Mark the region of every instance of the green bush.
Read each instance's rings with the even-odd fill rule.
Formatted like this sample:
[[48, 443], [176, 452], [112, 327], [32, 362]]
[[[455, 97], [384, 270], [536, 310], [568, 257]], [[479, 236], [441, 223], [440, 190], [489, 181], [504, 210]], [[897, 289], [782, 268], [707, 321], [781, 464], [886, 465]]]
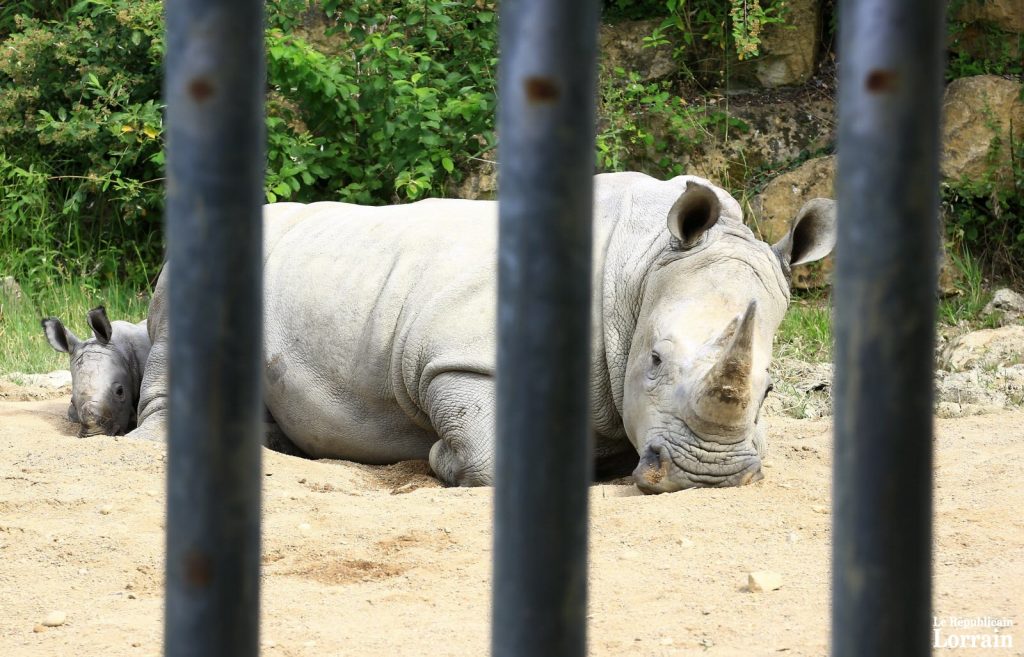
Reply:
[[[74, 3], [6, 2], [0, 10], [0, 30], [5, 56], [0, 59], [0, 186], [4, 204], [0, 226], [0, 271], [30, 281], [46, 277], [129, 281], [139, 286], [152, 279], [161, 260], [163, 191], [162, 3], [152, 0], [84, 0]], [[267, 3], [268, 103], [266, 200], [336, 200], [383, 203], [441, 193], [469, 159], [492, 147], [496, 49], [494, 2], [470, 4], [445, 0], [370, 0], [356, 4], [331, 1], [315, 6], [295, 0], [279, 0]], [[323, 39], [315, 45], [304, 36], [306, 23], [314, 23]]]
[[763, 28], [769, 24], [784, 23], [786, 0], [604, 0], [605, 15], [613, 18], [664, 18], [663, 22], [647, 40], [650, 45], [668, 44], [667, 32], [677, 31], [683, 45], [677, 55], [681, 55], [699, 41], [703, 41], [722, 53], [729, 52], [739, 61], [759, 55], [760, 38]]
[[602, 73], [599, 88], [597, 147], [597, 168], [601, 171], [642, 170], [653, 175], [671, 177], [685, 173], [683, 165], [670, 154], [695, 149], [707, 141], [724, 140], [731, 134], [749, 131], [750, 125], [701, 99], [691, 103], [675, 93], [672, 81], [643, 82], [636, 73], [618, 67], [610, 74]]
[[978, 22], [969, 24], [957, 19], [965, 5], [971, 2], [980, 3], [980, 0], [950, 0], [946, 13], [950, 18], [947, 25], [949, 51], [950, 55], [945, 75], [949, 81], [959, 78], [985, 74], [1002, 75], [1024, 75], [1024, 63], [1021, 58], [1021, 54], [1024, 50], [1024, 36], [1010, 32], [1005, 32], [994, 25]]
[[[353, 4], [332, 0], [322, 3], [334, 26], [328, 33], [338, 48], [329, 55], [281, 28], [268, 31], [269, 77], [277, 92], [270, 102], [276, 117], [271, 121], [269, 199], [293, 197], [305, 187], [321, 198], [377, 203], [439, 194], [467, 160], [492, 148], [495, 94], [496, 40], [494, 2], [479, 0], [474, 4], [444, 0], [378, 0]], [[307, 126], [301, 140], [280, 135], [281, 127]]]
[[0, 270], [31, 279], [48, 276], [145, 279], [160, 256], [160, 240], [157, 234], [162, 192], [162, 120], [159, 100], [162, 33], [160, 3], [86, 1], [71, 6], [61, 22], [29, 16], [4, 16], [5, 29], [14, 28], [3, 41], [4, 57], [0, 59], [0, 186], [3, 190], [2, 222], [0, 226]]
[[[990, 172], [979, 179], [963, 180], [942, 185], [942, 201], [947, 237], [954, 250], [970, 253], [979, 260], [987, 275], [1019, 284], [1024, 282], [1024, 141], [1015, 140], [1007, 145], [995, 138], [990, 148], [989, 156], [994, 164]], [[997, 166], [1003, 149], [1009, 149], [1011, 157], [1009, 172]]]

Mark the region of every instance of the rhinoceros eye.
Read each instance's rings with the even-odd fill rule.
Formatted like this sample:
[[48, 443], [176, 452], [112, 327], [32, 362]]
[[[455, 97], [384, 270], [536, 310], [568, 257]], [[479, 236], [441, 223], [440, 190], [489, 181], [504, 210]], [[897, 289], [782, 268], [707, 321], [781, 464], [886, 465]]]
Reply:
[[654, 351], [651, 355], [651, 363], [653, 368], [658, 368], [662, 363], [662, 359], [658, 352]]
[[115, 396], [119, 399], [124, 399], [124, 390], [123, 385], [117, 384], [114, 390]]

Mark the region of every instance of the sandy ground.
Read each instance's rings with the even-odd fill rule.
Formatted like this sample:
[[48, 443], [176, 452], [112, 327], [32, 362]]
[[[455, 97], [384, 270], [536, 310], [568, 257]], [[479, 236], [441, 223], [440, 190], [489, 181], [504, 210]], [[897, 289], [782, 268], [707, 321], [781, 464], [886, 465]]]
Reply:
[[[589, 643], [591, 655], [826, 655], [828, 640], [830, 521], [830, 421], [775, 418], [765, 481], [739, 489], [693, 491], [645, 498], [630, 484], [593, 487]], [[490, 522], [491, 490], [442, 489], [420, 463], [373, 468], [340, 462], [315, 462], [264, 452], [264, 521], [263, 655], [288, 657], [359, 654], [480, 656], [487, 654], [489, 630]], [[8, 391], [0, 405], [0, 655], [16, 657], [82, 655], [145, 657], [161, 653], [165, 450], [162, 445], [101, 437], [79, 439], [64, 417], [68, 398], [22, 401]], [[936, 613], [941, 616], [1010, 618], [1013, 649], [935, 650], [948, 655], [1024, 655], [1024, 411], [937, 421]], [[750, 570], [774, 570], [783, 576], [782, 588], [764, 594], [745, 590]], [[65, 624], [47, 629], [39, 624], [53, 610], [66, 613]]]

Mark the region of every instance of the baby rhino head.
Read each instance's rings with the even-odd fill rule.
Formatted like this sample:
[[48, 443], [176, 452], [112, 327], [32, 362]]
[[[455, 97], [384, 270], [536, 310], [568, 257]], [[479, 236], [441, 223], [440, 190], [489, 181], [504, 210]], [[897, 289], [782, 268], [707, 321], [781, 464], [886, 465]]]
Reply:
[[139, 391], [138, 368], [131, 365], [132, 351], [119, 343], [104, 308], [100, 306], [88, 312], [88, 322], [93, 334], [91, 338], [80, 340], [56, 318], [42, 319], [42, 325], [49, 344], [57, 351], [69, 354], [72, 379], [72, 400], [67, 414], [71, 421], [80, 423], [79, 437], [101, 434], [122, 435], [136, 426], [136, 407]]

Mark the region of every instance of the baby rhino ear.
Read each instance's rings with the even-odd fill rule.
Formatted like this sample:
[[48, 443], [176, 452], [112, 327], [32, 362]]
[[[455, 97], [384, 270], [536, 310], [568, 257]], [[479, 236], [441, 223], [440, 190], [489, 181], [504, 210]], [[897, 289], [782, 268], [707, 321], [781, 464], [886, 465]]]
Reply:
[[98, 342], [103, 345], [107, 345], [112, 337], [112, 326], [105, 312], [105, 307], [101, 305], [89, 311], [87, 316], [87, 320]]
[[718, 221], [722, 211], [721, 203], [712, 188], [691, 180], [671, 208], [668, 215], [667, 223], [670, 233], [680, 241], [683, 246], [689, 246], [695, 243], [700, 237]]
[[42, 320], [41, 324], [47, 339], [52, 348], [59, 352], [66, 353], [70, 353], [79, 345], [80, 341], [71, 331], [65, 328], [59, 319], [51, 317]]
[[771, 247], [785, 268], [817, 261], [829, 255], [835, 246], [837, 233], [836, 222], [836, 206], [832, 199], [816, 198], [805, 203], [791, 224], [789, 233]]

